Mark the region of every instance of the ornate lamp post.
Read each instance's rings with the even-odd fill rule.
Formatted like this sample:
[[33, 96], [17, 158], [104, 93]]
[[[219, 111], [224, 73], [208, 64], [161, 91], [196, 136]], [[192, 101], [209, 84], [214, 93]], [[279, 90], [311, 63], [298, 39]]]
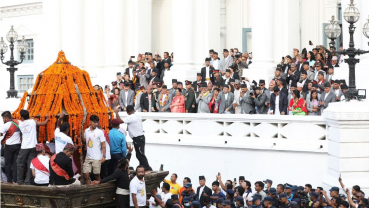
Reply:
[[[345, 59], [345, 63], [349, 64], [349, 89], [345, 93], [346, 100], [350, 100], [356, 98], [357, 98], [358, 92], [356, 88], [355, 71], [355, 67], [356, 63], [359, 63], [360, 59], [356, 59], [355, 56], [367, 53], [369, 53], [369, 51], [366, 51], [354, 48], [354, 44], [353, 35], [356, 27], [354, 25], [359, 19], [360, 13], [353, 3], [353, 0], [351, 0], [348, 8], [346, 8], [343, 14], [344, 18], [349, 24], [349, 31], [350, 37], [349, 48], [342, 51], [338, 51], [335, 53], [346, 55], [350, 58]], [[334, 35], [338, 33], [337, 24], [332, 18], [330, 25], [325, 28], [325, 33], [327, 38], [331, 39], [330, 45], [333, 42], [334, 45], [334, 40], [338, 37], [340, 33], [336, 36]], [[367, 38], [369, 35], [369, 25], [367, 22], [364, 26], [363, 31], [364, 34]]]
[[1, 62], [6, 65], [10, 67], [6, 69], [10, 72], [10, 88], [7, 92], [8, 98], [11, 97], [17, 97], [17, 90], [15, 90], [14, 83], [14, 72], [18, 69], [15, 66], [22, 63], [25, 57], [24, 55], [25, 53], [28, 49], [28, 45], [25, 41], [24, 37], [23, 37], [21, 42], [17, 44], [17, 49], [20, 54], [22, 54], [20, 56], [21, 62], [14, 60], [14, 56], [13, 52], [14, 48], [14, 43], [17, 41], [18, 35], [14, 30], [12, 25], [11, 28], [6, 37], [7, 39], [10, 43], [9, 47], [11, 52], [10, 56], [10, 60], [4, 62], [4, 55], [7, 51], [8, 47], [6, 43], [4, 42], [3, 37], [1, 37], [0, 44], [0, 48]]
[[332, 15], [330, 22], [330, 24], [326, 26], [325, 30], [325, 34], [327, 38], [331, 39], [331, 42], [329, 44], [331, 47], [335, 45], [335, 39], [339, 37], [341, 33], [341, 29], [339, 25], [338, 25], [336, 20], [335, 22], [335, 17], [333, 16]]

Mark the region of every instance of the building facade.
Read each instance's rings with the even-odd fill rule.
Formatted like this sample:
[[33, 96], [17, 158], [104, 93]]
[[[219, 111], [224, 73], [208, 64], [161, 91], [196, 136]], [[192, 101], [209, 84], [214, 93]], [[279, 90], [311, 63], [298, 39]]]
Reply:
[[[348, 48], [348, 24], [342, 20], [342, 13], [349, 3], [349, 0], [189, 0], [182, 1], [178, 0], [58, 0], [7, 0], [0, 3], [0, 36], [6, 36], [12, 24], [20, 37], [24, 36], [30, 46], [25, 62], [19, 66], [16, 75], [16, 89], [21, 93], [32, 87], [36, 76], [56, 59], [59, 50], [63, 50], [72, 64], [88, 71], [94, 84], [105, 85], [115, 79], [116, 72], [122, 72], [131, 56], [149, 51], [161, 54], [166, 51], [174, 53], [173, 72], [168, 74], [169, 78], [176, 76], [194, 80], [197, 72], [203, 65], [209, 49], [213, 49], [221, 55], [223, 48], [237, 48], [241, 51], [253, 52], [253, 63], [245, 74], [248, 78], [257, 80], [261, 78], [268, 80], [272, 78], [276, 64], [280, 62], [281, 57], [293, 53], [293, 48], [309, 48], [309, 39], [316, 45], [321, 44], [327, 46], [329, 41], [324, 34], [324, 28], [333, 14], [342, 26], [343, 34], [340, 38], [343, 42], [344, 46]], [[369, 13], [369, 3], [365, 0], [356, 0], [355, 4], [361, 13], [361, 18], [356, 24], [355, 41], [356, 47], [368, 50], [368, 41], [362, 34], [362, 28]], [[1, 65], [1, 82], [0, 93], [4, 97], [9, 85], [9, 78], [5, 65]], [[336, 73], [336, 78], [348, 78], [348, 68], [345, 63]], [[368, 55], [361, 57], [362, 61], [358, 64], [357, 77], [364, 73], [360, 68], [368, 65]], [[358, 88], [368, 88], [365, 80], [358, 78], [357, 84]], [[9, 56], [9, 51], [5, 56], [5, 61]]]

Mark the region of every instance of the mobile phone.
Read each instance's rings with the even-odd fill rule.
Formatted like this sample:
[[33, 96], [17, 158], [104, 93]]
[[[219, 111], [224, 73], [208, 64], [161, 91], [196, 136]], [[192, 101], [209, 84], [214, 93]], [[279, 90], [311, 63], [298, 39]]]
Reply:
[[310, 41], [312, 40], [309, 40], [309, 45], [313, 45], [314, 44]]
[[220, 172], [218, 172], [218, 176], [220, 176]]
[[131, 58], [135, 58], [135, 56], [131, 56]]
[[236, 178], [234, 178], [235, 183], [236, 182]]
[[121, 75], [121, 72], [117, 72], [117, 75]]
[[286, 58], [282, 57], [283, 60]]
[[163, 164], [161, 164], [160, 169], [160, 171], [163, 171]]

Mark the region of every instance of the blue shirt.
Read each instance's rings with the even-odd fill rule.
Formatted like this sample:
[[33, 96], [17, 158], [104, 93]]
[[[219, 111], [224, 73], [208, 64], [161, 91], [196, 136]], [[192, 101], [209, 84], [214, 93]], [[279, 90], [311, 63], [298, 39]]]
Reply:
[[291, 193], [290, 198], [287, 193], [287, 198], [290, 203], [293, 198], [294, 194]]
[[127, 153], [127, 149], [125, 135], [118, 131], [118, 129], [114, 128], [113, 128], [109, 131], [110, 145], [110, 150], [111, 154], [123, 154], [123, 157], [125, 157]]
[[[211, 195], [213, 196], [217, 196], [219, 200], [221, 197], [224, 201], [225, 197], [225, 195], [220, 191], [217, 195], [215, 192]], [[217, 203], [215, 202], [218, 200], [212, 200], [211, 203], [213, 205], [216, 207], [217, 207]]]

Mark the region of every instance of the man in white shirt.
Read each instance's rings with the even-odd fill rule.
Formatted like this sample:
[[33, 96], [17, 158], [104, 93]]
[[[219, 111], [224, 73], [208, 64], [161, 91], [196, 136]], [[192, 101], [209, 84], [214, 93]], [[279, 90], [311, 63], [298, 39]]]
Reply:
[[62, 121], [64, 117], [64, 113], [61, 113], [58, 119], [57, 124], [54, 135], [55, 135], [55, 154], [57, 154], [61, 152], [63, 152], [64, 148], [65, 147], [67, 143], [74, 144], [72, 140], [68, 135], [68, 134], [70, 131], [70, 127], [69, 123], [65, 122], [64, 121], [62, 125], [61, 122]]
[[170, 192], [170, 186], [169, 184], [164, 182], [162, 186], [162, 192], [161, 197], [162, 195], [162, 200], [164, 204], [165, 205], [168, 199], [171, 199], [172, 194]]
[[34, 178], [34, 181], [32, 185], [41, 186], [48, 186], [49, 184], [49, 175], [50, 177], [49, 164], [50, 159], [49, 157], [45, 155], [45, 149], [43, 144], [39, 142], [36, 146], [36, 149], [37, 157], [32, 160], [30, 166], [31, 171], [32, 169], [32, 174]]
[[139, 208], [145, 208], [146, 206], [146, 188], [144, 179], [145, 169], [143, 166], [138, 166], [136, 169], [136, 176], [131, 180], [129, 188], [130, 192], [130, 207]]
[[131, 105], [127, 106], [127, 112], [128, 116], [122, 120], [119, 115], [119, 110], [120, 106], [119, 105], [114, 109], [116, 116], [116, 118], [120, 120], [122, 123], [126, 123], [128, 129], [129, 135], [133, 141], [134, 147], [136, 152], [136, 156], [139, 161], [140, 166], [141, 166], [145, 167], [145, 171], [152, 171], [152, 168], [151, 168], [145, 155], [145, 138], [143, 130], [142, 119], [141, 117], [136, 114], [135, 115], [134, 107]]
[[103, 131], [97, 128], [99, 123], [99, 117], [95, 115], [90, 115], [90, 127], [87, 128], [84, 133], [83, 141], [86, 145], [87, 151], [85, 160], [83, 166], [83, 171], [85, 180], [85, 184], [88, 185], [92, 182], [90, 180], [89, 173], [92, 171], [97, 181], [100, 181], [101, 164], [105, 162], [106, 158], [106, 147], [105, 142], [106, 140]]
[[235, 86], [234, 84], [235, 89], [234, 92], [234, 96], [233, 107], [235, 111], [235, 114], [241, 114], [240, 98], [240, 94], [241, 90], [240, 88], [241, 84], [240, 86], [240, 82], [237, 78], [235, 81]]
[[218, 52], [214, 52], [213, 55], [211, 63], [210, 67], [211, 65], [214, 69], [218, 70], [216, 69], [220, 69], [220, 64], [221, 62], [218, 57]]
[[31, 160], [36, 157], [36, 149], [35, 149], [37, 142], [37, 126], [43, 126], [47, 124], [48, 118], [44, 121], [40, 122], [30, 119], [28, 110], [20, 110], [21, 121], [19, 123], [19, 127], [22, 134], [22, 141], [21, 148], [18, 155], [17, 160], [17, 184], [21, 185], [25, 184], [30, 186], [32, 173], [27, 166], [27, 173], [25, 181], [24, 176], [25, 168], [26, 164], [30, 164]]
[[5, 166], [5, 173], [7, 177], [7, 183], [16, 183], [17, 179], [17, 165], [16, 160], [19, 153], [21, 147], [20, 132], [19, 125], [19, 121], [15, 120], [12, 119], [12, 114], [8, 111], [4, 111], [1, 115], [3, 119], [4, 125], [1, 126], [0, 131], [0, 136], [5, 135], [4, 136], [1, 142], [3, 146], [5, 144], [4, 152]]

